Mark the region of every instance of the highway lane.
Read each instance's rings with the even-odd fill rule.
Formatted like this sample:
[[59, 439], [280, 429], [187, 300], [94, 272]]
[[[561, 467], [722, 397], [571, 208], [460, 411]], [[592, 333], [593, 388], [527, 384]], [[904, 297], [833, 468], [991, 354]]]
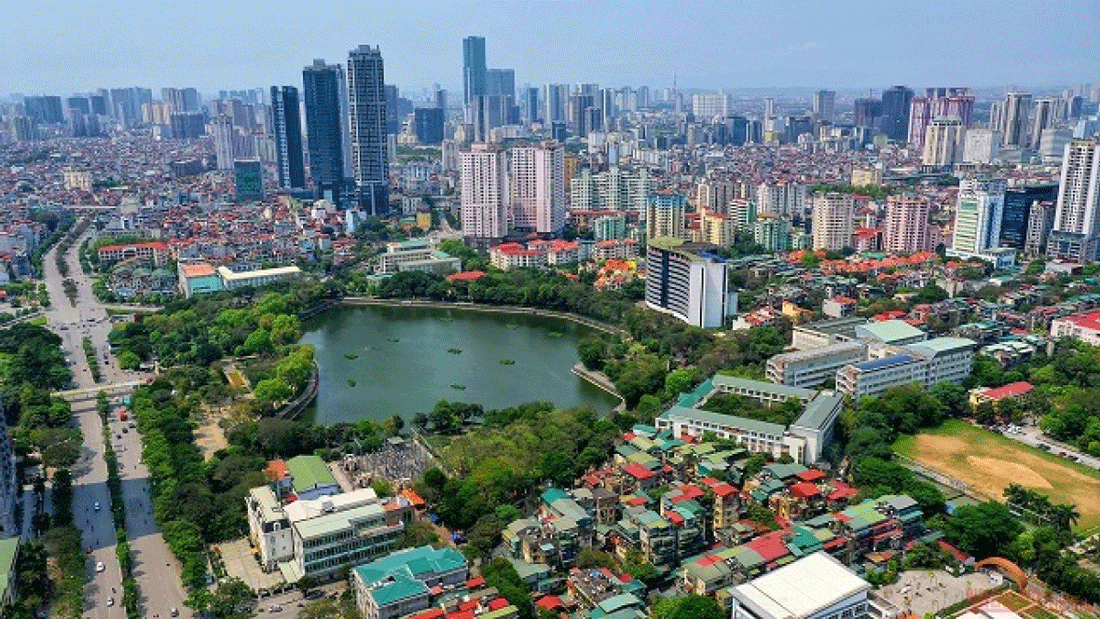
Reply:
[[[85, 548], [90, 550], [88, 566], [90, 580], [86, 588], [85, 617], [100, 619], [123, 619], [121, 573], [116, 554], [116, 542], [111, 514], [101, 420], [93, 400], [74, 403], [74, 421], [85, 435], [81, 461], [74, 468], [74, 516], [76, 526], [81, 529]], [[111, 437], [120, 460], [124, 499], [127, 504], [127, 534], [134, 558], [134, 571], [141, 597], [140, 604], [143, 617], [168, 617], [170, 608], [178, 608], [181, 617], [190, 617], [190, 610], [182, 605], [186, 597], [177, 565], [155, 524], [147, 486], [148, 472], [140, 461], [141, 445], [136, 429], [121, 434], [121, 427], [113, 428]], [[113, 326], [106, 311], [94, 296], [90, 279], [81, 272], [77, 252], [84, 239], [91, 234], [87, 233], [76, 241], [66, 256], [70, 278], [76, 283], [77, 292], [75, 308], [64, 294], [63, 280], [56, 266], [56, 246], [44, 258], [44, 275], [51, 302], [47, 315], [49, 328], [62, 337], [64, 351], [69, 358], [77, 389], [131, 381], [144, 377], [139, 373], [122, 370], [109, 352], [108, 336]], [[87, 336], [94, 345], [101, 375], [99, 384], [92, 379], [82, 342]], [[104, 563], [104, 572], [95, 571], [97, 562]], [[99, 512], [93, 507], [97, 501], [100, 505]]]

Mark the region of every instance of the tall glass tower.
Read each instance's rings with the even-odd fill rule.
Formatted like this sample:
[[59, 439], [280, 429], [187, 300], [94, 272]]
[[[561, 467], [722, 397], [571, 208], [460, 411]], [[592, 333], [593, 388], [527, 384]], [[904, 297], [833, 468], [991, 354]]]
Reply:
[[303, 69], [304, 97], [311, 177], [319, 195], [340, 206], [344, 177], [343, 129], [341, 95], [344, 88], [344, 74], [340, 64], [328, 65], [322, 60], [318, 59]]
[[463, 64], [464, 104], [468, 109], [476, 97], [488, 94], [487, 87], [487, 69], [485, 37], [470, 36], [463, 39]]
[[351, 141], [352, 169], [359, 206], [372, 215], [385, 216], [389, 209], [389, 186], [388, 157], [386, 137], [386, 102], [384, 82], [383, 60], [379, 48], [362, 45], [350, 52], [347, 69], [349, 104], [349, 129]]
[[279, 186], [284, 189], [300, 189], [305, 187], [305, 180], [302, 133], [298, 91], [294, 86], [271, 86], [271, 101], [278, 171]]

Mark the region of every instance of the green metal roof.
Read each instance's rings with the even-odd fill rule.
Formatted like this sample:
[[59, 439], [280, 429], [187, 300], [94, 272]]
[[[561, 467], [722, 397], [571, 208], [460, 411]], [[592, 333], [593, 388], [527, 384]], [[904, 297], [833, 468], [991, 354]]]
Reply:
[[909, 345], [908, 348], [916, 350], [926, 350], [930, 352], [932, 356], [939, 356], [943, 354], [951, 353], [966, 349], [972, 350], [976, 346], [976, 342], [967, 338], [951, 337], [940, 337]]
[[[396, 581], [414, 582], [427, 589], [415, 576], [428, 573], [441, 574], [459, 570], [465, 570], [467, 565], [465, 556], [451, 548], [434, 549], [430, 545], [396, 552], [375, 561], [354, 568], [355, 576], [367, 585], [389, 579]], [[404, 599], [401, 597], [389, 597], [414, 594], [412, 588], [399, 588], [393, 591], [372, 594], [381, 605], [383, 599]], [[384, 585], [374, 590], [386, 589], [389, 585]]]
[[298, 492], [328, 485], [337, 486], [337, 481], [325, 463], [320, 457], [312, 455], [301, 455], [286, 460], [286, 464], [293, 478], [293, 485]]
[[383, 607], [402, 600], [429, 594], [429, 589], [423, 582], [413, 579], [400, 579], [385, 585], [372, 589], [368, 593], [375, 601], [378, 606]]
[[912, 338], [925, 336], [924, 332], [910, 325], [906, 322], [902, 320], [885, 320], [866, 324], [855, 327], [858, 335], [861, 331], [876, 339], [886, 343], [892, 343]]
[[839, 411], [844, 401], [844, 396], [839, 393], [828, 393], [822, 392], [807, 403], [803, 413], [790, 425], [817, 430], [823, 430], [833, 413]]
[[19, 536], [0, 540], [0, 600], [6, 599], [8, 585], [11, 574], [15, 569], [16, 562], [20, 540]]
[[785, 426], [778, 424], [691, 408], [673, 405], [662, 415], [667, 419], [674, 417], [706, 423], [710, 423], [727, 427], [734, 427], [745, 431], [756, 432], [772, 436], [781, 436], [785, 430]]
[[713, 375], [712, 381], [715, 387], [725, 387], [731, 389], [752, 390], [772, 394], [785, 398], [796, 398], [802, 400], [807, 400], [813, 397], [816, 391], [792, 386], [748, 379], [720, 374]]

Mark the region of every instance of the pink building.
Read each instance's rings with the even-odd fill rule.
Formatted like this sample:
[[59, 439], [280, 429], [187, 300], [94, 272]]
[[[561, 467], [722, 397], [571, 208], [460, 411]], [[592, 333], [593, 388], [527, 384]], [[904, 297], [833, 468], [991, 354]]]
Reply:
[[928, 199], [911, 194], [887, 197], [886, 220], [883, 249], [891, 253], [913, 253], [931, 250], [928, 221], [930, 206]]

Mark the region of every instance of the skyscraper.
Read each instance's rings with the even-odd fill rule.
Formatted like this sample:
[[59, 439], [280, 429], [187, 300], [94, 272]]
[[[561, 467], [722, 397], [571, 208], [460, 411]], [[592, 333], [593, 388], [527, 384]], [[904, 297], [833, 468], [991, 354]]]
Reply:
[[279, 187], [285, 189], [299, 189], [305, 187], [305, 179], [301, 124], [298, 91], [294, 86], [271, 86], [271, 94], [274, 134], [278, 172]]
[[341, 94], [343, 90], [344, 76], [340, 64], [328, 65], [322, 59], [315, 59], [312, 65], [303, 68], [304, 99], [309, 150], [310, 173], [313, 183], [319, 195], [338, 205], [342, 205], [341, 192], [344, 183], [343, 132], [341, 118]]
[[893, 253], [912, 253], [929, 250], [929, 226], [928, 222], [930, 203], [926, 198], [913, 194], [889, 195], [887, 199], [884, 241], [884, 250]]
[[949, 168], [957, 163], [962, 163], [964, 151], [965, 128], [958, 117], [939, 117], [933, 120], [927, 127], [927, 134], [924, 142], [922, 162], [924, 166], [936, 168]]
[[508, 232], [508, 196], [506, 154], [502, 148], [484, 143], [474, 143], [470, 149], [461, 153], [460, 177], [461, 195], [461, 217], [463, 234], [467, 239], [484, 244], [503, 238]]
[[913, 90], [903, 86], [894, 86], [882, 92], [882, 131], [892, 140], [898, 142], [906, 142], [908, 138], [908, 132], [911, 103], [913, 96]]
[[564, 146], [555, 142], [546, 142], [536, 145], [517, 146], [511, 149], [511, 185], [510, 189], [513, 224], [516, 228], [533, 231], [541, 235], [557, 235], [563, 230], [565, 219]]
[[999, 245], [1000, 233], [1004, 209], [1004, 200], [1005, 184], [1003, 180], [970, 178], [960, 182], [960, 190], [957, 200], [952, 247], [952, 253], [963, 256], [980, 254]]
[[444, 138], [444, 113], [442, 108], [417, 108], [414, 112], [414, 131], [418, 142], [422, 144], [441, 144]]
[[379, 48], [363, 45], [349, 53], [348, 69], [349, 119], [351, 142], [352, 166], [359, 205], [373, 215], [386, 215], [389, 208], [389, 181], [383, 60]]
[[1029, 225], [1031, 225], [1031, 210], [1038, 203], [1055, 201], [1058, 185], [1050, 183], [1047, 184], [1008, 188], [1005, 193], [1003, 212], [999, 242], [1000, 247], [1010, 247], [1025, 251]]
[[967, 88], [927, 88], [924, 96], [914, 96], [911, 102], [908, 135], [909, 143], [919, 149], [923, 149], [925, 141], [925, 133], [928, 126], [934, 119], [943, 116], [955, 116], [959, 118], [963, 128], [970, 128], [974, 99]]
[[486, 94], [493, 95], [511, 96], [514, 97], [516, 93], [515, 82], [515, 73], [513, 69], [487, 69], [486, 74]]
[[569, 97], [569, 87], [565, 84], [545, 84], [543, 87], [543, 122], [549, 124], [556, 122], [566, 121], [567, 109]]
[[1057, 100], [1053, 98], [1040, 98], [1035, 101], [1035, 107], [1034, 120], [1030, 128], [1030, 132], [1029, 143], [1032, 149], [1039, 149], [1043, 131], [1051, 126], [1055, 118], [1056, 105]]
[[1011, 92], [1007, 94], [1002, 110], [1001, 130], [1005, 147], [1022, 148], [1028, 146], [1028, 126], [1031, 104], [1031, 93]]
[[211, 125], [216, 157], [216, 162], [218, 170], [233, 170], [235, 157], [234, 146], [235, 128], [234, 130], [232, 119], [224, 115], [219, 115], [211, 120]]
[[463, 39], [463, 77], [464, 95], [463, 102], [466, 107], [470, 107], [475, 97], [488, 94], [487, 87], [487, 70], [485, 37], [469, 36]]
[[1066, 146], [1062, 164], [1055, 217], [1054, 231], [1048, 242], [1048, 256], [1080, 263], [1096, 261], [1098, 240], [1100, 236], [1100, 140], [1075, 140]]
[[813, 100], [813, 114], [814, 118], [828, 122], [833, 122], [835, 113], [835, 104], [836, 92], [831, 90], [819, 90], [815, 92]]
[[814, 250], [821, 249], [835, 251], [851, 246], [852, 242], [854, 204], [852, 194], [831, 192], [824, 193], [820, 192], [813, 195], [812, 232]]

